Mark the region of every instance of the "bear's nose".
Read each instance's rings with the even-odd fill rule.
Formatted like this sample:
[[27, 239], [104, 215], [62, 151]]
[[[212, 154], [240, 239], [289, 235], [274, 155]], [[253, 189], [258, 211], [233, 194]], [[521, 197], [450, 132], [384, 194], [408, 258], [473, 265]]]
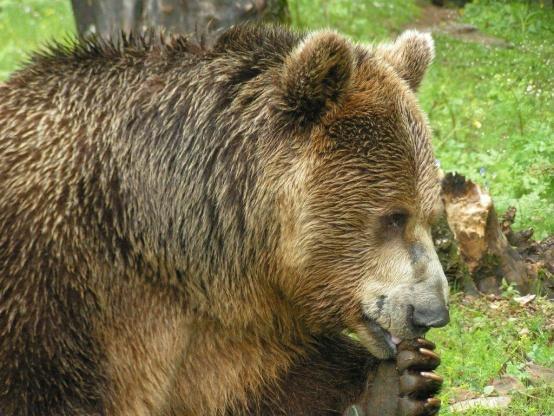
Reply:
[[414, 325], [427, 328], [434, 327], [436, 328], [445, 326], [450, 321], [449, 315], [449, 311], [447, 307], [441, 305], [441, 306], [431, 308], [425, 307], [419, 307], [421, 308], [414, 307], [412, 318]]

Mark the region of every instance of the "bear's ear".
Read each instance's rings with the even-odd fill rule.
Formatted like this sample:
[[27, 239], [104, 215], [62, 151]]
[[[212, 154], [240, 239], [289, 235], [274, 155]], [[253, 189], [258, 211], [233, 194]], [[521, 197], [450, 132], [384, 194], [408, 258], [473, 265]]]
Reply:
[[411, 30], [403, 32], [394, 43], [377, 46], [377, 54], [380, 56], [396, 69], [401, 78], [405, 80], [415, 92], [418, 88], [428, 67], [434, 58], [434, 42], [430, 34]]
[[346, 90], [351, 77], [353, 62], [353, 52], [350, 42], [333, 31], [319, 31], [309, 35], [286, 57], [280, 81], [280, 88], [279, 92], [282, 110], [294, 116], [301, 121], [315, 121], [334, 103], [339, 102]]

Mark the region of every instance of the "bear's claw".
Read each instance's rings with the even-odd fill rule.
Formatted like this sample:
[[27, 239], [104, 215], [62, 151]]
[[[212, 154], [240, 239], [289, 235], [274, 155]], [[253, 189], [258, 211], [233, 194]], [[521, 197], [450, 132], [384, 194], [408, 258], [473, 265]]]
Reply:
[[443, 381], [442, 378], [434, 373], [426, 372], [417, 373], [405, 372], [400, 378], [400, 394], [418, 398], [431, 396], [437, 393], [440, 388]]
[[350, 408], [345, 414], [361, 416], [429, 416], [436, 415], [440, 408], [440, 400], [433, 396], [439, 391], [443, 381], [442, 377], [433, 372], [440, 363], [440, 358], [434, 351], [435, 345], [430, 341], [423, 339], [402, 341], [398, 346], [398, 353], [395, 361], [383, 361], [376, 370], [375, 375], [369, 382], [363, 398], [357, 405]]
[[440, 408], [440, 400], [435, 398], [430, 398], [425, 401], [419, 401], [405, 397], [400, 399], [399, 407], [397, 415], [402, 416], [431, 416], [437, 414]]
[[397, 356], [396, 365], [398, 371], [400, 375], [399, 380], [399, 392], [400, 398], [397, 414], [400, 416], [429, 416], [437, 414], [440, 408], [440, 400], [433, 397], [440, 389], [443, 382], [443, 378], [432, 371], [440, 365], [440, 358], [434, 351], [435, 345], [430, 341], [423, 339], [419, 339], [415, 341], [405, 341], [398, 346], [399, 352]]
[[417, 350], [409, 350], [410, 344], [401, 343], [398, 347], [399, 351], [397, 358], [397, 368], [400, 373], [409, 368], [415, 370], [432, 370], [436, 368], [440, 365], [440, 357], [432, 351], [426, 348], [420, 348]]

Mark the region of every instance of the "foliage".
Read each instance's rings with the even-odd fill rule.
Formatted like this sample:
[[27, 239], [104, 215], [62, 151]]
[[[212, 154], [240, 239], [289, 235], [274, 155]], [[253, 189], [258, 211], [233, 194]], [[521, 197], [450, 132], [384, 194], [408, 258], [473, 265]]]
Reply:
[[[522, 305], [516, 301], [515, 293], [509, 291], [505, 296], [494, 298], [467, 298], [460, 294], [453, 295], [451, 301], [451, 324], [444, 328], [431, 331], [429, 337], [440, 346], [442, 363], [438, 370], [445, 378], [445, 384], [441, 398], [446, 405], [452, 397], [456, 387], [479, 393], [487, 393], [487, 388], [493, 380], [504, 374], [512, 375], [528, 385], [528, 375], [525, 371], [525, 365], [529, 360], [540, 365], [550, 367], [554, 366], [554, 351], [552, 333], [554, 326], [554, 306], [551, 301], [538, 298], [526, 305]], [[554, 387], [539, 383], [513, 395], [513, 400], [508, 409], [491, 410], [477, 409], [464, 412], [464, 416], [498, 415], [507, 416], [543, 416], [550, 415], [554, 406]], [[451, 415], [445, 405], [441, 415]]]
[[551, 10], [545, 11], [536, 4], [486, 1], [480, 0], [466, 5], [463, 19], [490, 34], [501, 37], [510, 43], [510, 47], [497, 47], [457, 40], [447, 36], [435, 36], [437, 44], [437, 59], [420, 94], [423, 107], [428, 111], [433, 130], [436, 152], [445, 170], [456, 170], [488, 187], [500, 212], [511, 206], [519, 208], [515, 228], [535, 227], [538, 239], [554, 232], [554, 90], [552, 86], [552, 67], [554, 63], [554, 21]]
[[53, 39], [62, 40], [74, 31], [74, 23], [69, 0], [0, 0], [0, 80], [7, 77], [26, 57], [26, 53]]
[[306, 29], [330, 27], [348, 35], [357, 40], [366, 42], [375, 39], [385, 39], [389, 37], [391, 31], [397, 31], [403, 25], [417, 17], [419, 9], [413, 2], [380, 0], [367, 1], [337, 0], [289, 0], [289, 7], [294, 25], [299, 28]]

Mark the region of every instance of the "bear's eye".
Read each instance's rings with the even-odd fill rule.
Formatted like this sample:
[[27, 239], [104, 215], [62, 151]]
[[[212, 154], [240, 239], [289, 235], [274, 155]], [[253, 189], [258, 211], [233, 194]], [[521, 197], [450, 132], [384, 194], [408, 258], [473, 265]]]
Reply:
[[403, 212], [394, 212], [389, 214], [384, 217], [384, 222], [387, 227], [391, 229], [398, 230], [403, 230], [407, 223], [409, 218], [407, 213]]

